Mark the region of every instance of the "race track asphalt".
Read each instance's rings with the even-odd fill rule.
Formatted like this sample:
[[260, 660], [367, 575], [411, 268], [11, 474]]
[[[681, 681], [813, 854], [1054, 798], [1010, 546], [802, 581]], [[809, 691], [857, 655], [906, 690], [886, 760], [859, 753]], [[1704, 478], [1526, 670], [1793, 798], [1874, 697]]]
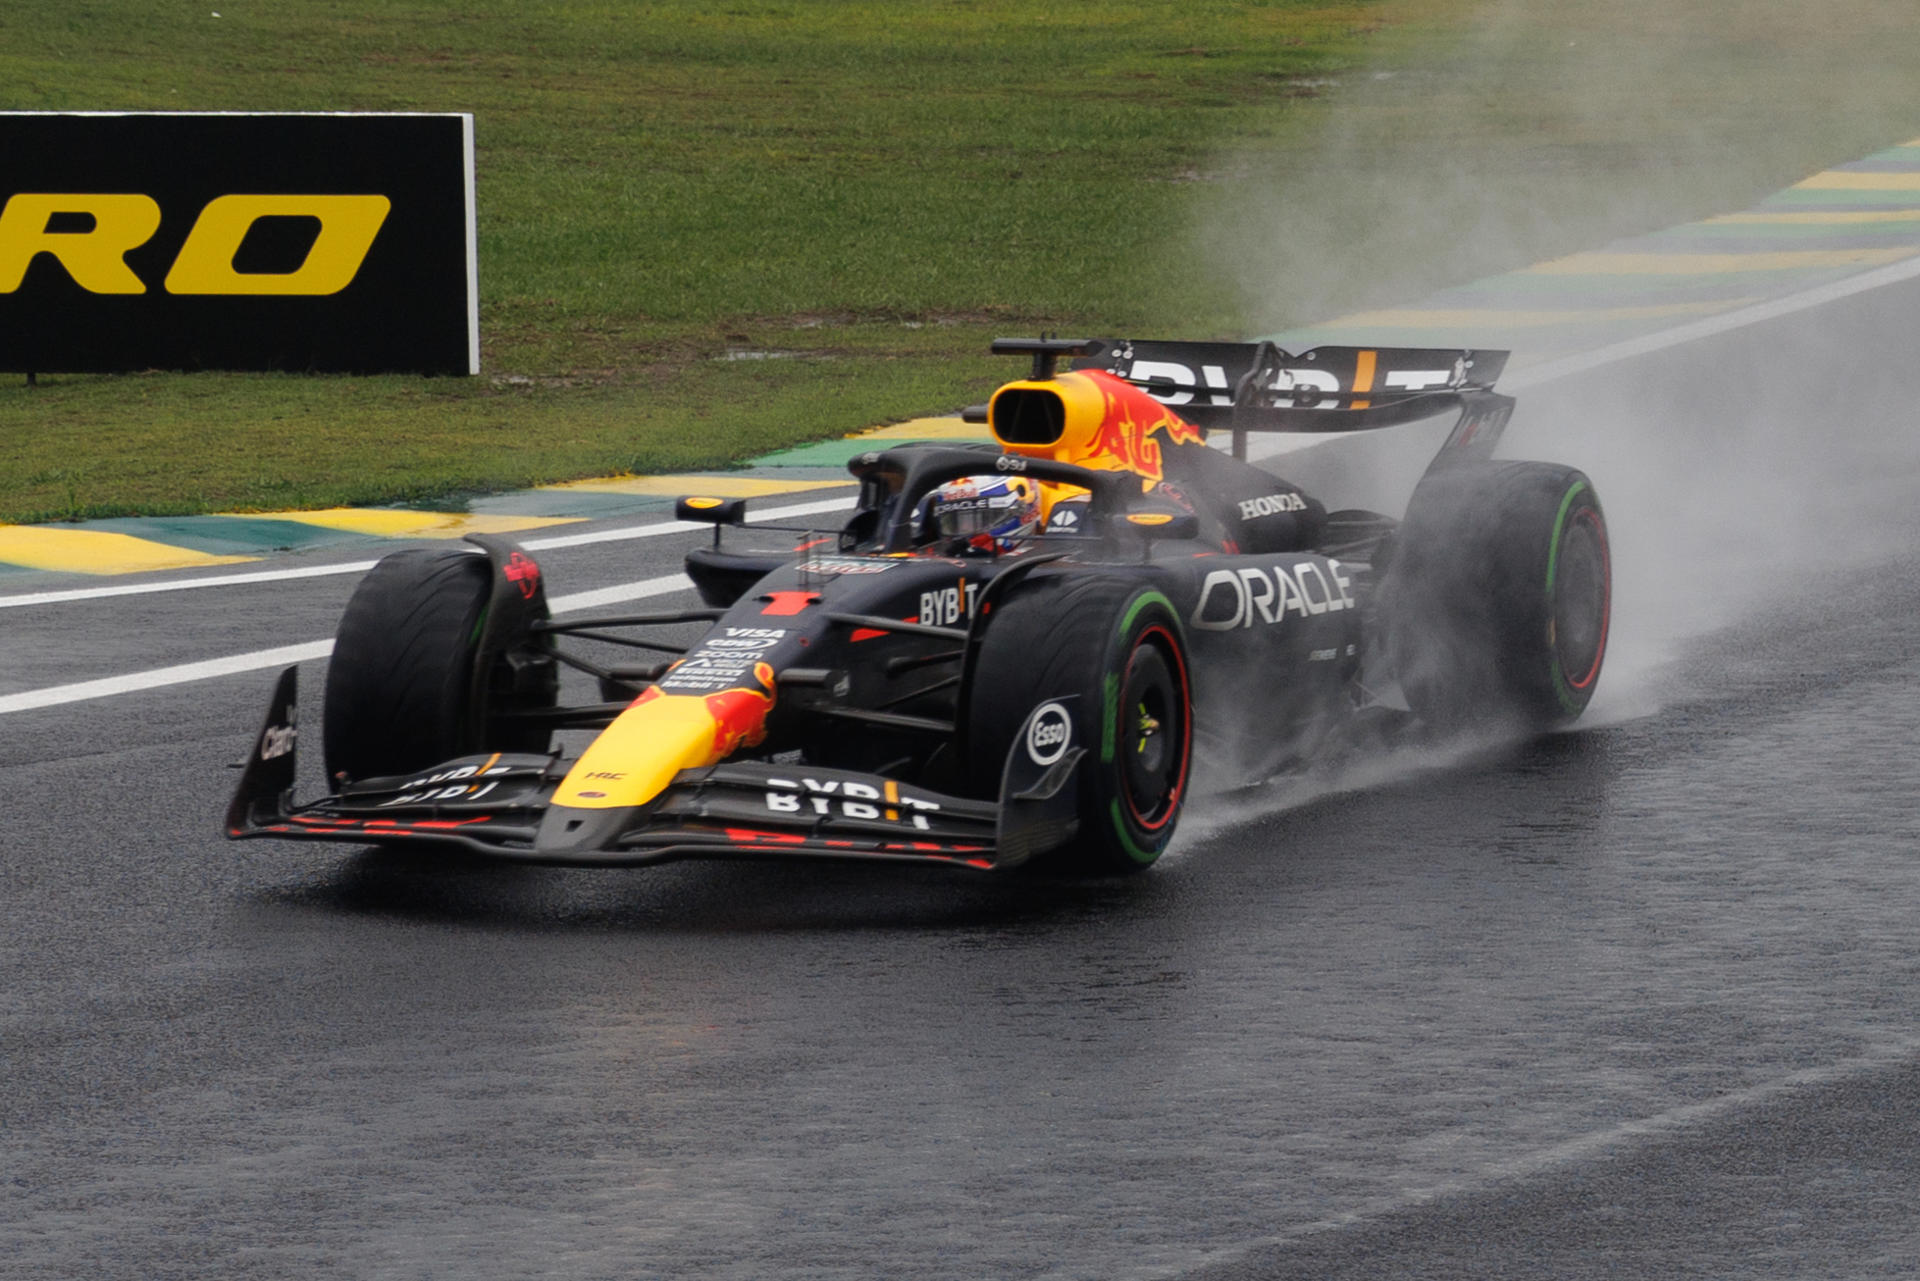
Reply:
[[[1583, 728], [1538, 742], [1401, 753], [1192, 808], [1177, 849], [1147, 875], [1115, 883], [770, 865], [689, 865], [616, 873], [444, 865], [427, 859], [221, 840], [218, 817], [272, 681], [268, 669], [0, 715], [0, 852], [6, 912], [0, 1004], [0, 1277], [690, 1277], [1881, 1276], [1920, 1268], [1915, 1106], [1920, 1077], [1920, 846], [1911, 760], [1920, 729], [1920, 467], [1910, 346], [1920, 293], [1909, 285], [1527, 390], [1505, 453], [1577, 461], [1595, 476], [1616, 536], [1619, 618], [1601, 700]], [[326, 638], [354, 579], [342, 576], [0, 609], [0, 695]], [[562, 547], [542, 556], [557, 595], [672, 574], [684, 537]]]

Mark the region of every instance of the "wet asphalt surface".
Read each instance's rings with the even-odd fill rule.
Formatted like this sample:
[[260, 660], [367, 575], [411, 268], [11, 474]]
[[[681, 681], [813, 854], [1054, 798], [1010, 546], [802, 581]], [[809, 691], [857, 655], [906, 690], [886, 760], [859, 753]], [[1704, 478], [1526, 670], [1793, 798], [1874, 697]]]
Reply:
[[[1096, 883], [831, 867], [694, 864], [623, 873], [510, 868], [219, 838], [219, 814], [272, 682], [266, 671], [0, 717], [0, 965], [0, 1277], [799, 1277], [1884, 1276], [1920, 1271], [1919, 811], [1913, 762], [1920, 718], [1920, 542], [1909, 291], [1843, 305], [1526, 394], [1506, 454], [1578, 461], [1595, 475], [1616, 533], [1619, 616], [1601, 699], [1581, 729], [1534, 743], [1409, 748], [1247, 794], [1195, 802], [1175, 851], [1144, 877]], [[0, 694], [328, 636], [351, 577], [0, 611]], [[670, 573], [682, 546], [669, 538], [554, 551], [542, 559], [559, 594]]]

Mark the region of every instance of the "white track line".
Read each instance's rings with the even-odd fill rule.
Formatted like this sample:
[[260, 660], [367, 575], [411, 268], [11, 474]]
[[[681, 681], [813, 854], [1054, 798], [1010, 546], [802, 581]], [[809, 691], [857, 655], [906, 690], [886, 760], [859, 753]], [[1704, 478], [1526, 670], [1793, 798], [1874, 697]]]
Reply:
[[1523, 390], [1631, 358], [1671, 348], [1791, 314], [1857, 294], [1920, 277], [1920, 255], [1875, 270], [1800, 292], [1607, 346], [1545, 362], [1507, 377], [1502, 385], [1507, 390]]
[[124, 675], [0, 696], [0, 714], [29, 710], [114, 696], [144, 690], [220, 677], [265, 668], [283, 666], [328, 656], [333, 647], [331, 640], [282, 647]]
[[[370, 560], [304, 568], [260, 571], [187, 579], [71, 589], [0, 597], [0, 609], [128, 596], [362, 573], [372, 568], [374, 561]], [[522, 540], [521, 547], [534, 551], [644, 538], [706, 529], [710, 526], [693, 522], [667, 521], [638, 526]], [[772, 509], [752, 516], [753, 523], [787, 520], [850, 507], [851, 495], [839, 498]]]
[[598, 608], [613, 604], [661, 595], [692, 588], [692, 581], [682, 572], [644, 580], [555, 597], [548, 603], [552, 613], [559, 614]]
[[[0, 696], [0, 714], [48, 707], [328, 658], [334, 643], [330, 640], [280, 647], [95, 680]], [[549, 604], [554, 613], [570, 612], [691, 589], [693, 583], [683, 574], [673, 574], [554, 598]]]
[[[1838, 1085], [1914, 1062], [1920, 1055], [1920, 1040], [1909, 1038], [1872, 1046], [1862, 1055], [1794, 1072], [1708, 1100], [1583, 1134], [1553, 1145], [1500, 1162], [1463, 1177], [1368, 1200], [1352, 1210], [1206, 1255], [1207, 1270], [1254, 1255], [1264, 1255], [1309, 1238], [1352, 1228], [1362, 1228], [1393, 1215], [1427, 1207], [1448, 1198], [1484, 1192], [1491, 1187], [1547, 1177], [1559, 1171], [1610, 1160], [1626, 1159], [1647, 1148], [1743, 1112], [1777, 1106], [1800, 1094]], [[1186, 1275], [1193, 1265], [1184, 1264], [1157, 1272], [1162, 1276]]]

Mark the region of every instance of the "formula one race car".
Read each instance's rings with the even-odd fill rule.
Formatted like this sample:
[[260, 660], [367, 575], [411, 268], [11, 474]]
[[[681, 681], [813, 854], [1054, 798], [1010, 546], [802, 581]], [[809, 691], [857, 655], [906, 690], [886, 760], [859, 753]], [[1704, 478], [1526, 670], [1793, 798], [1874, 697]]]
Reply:
[[[295, 672], [284, 672], [227, 817], [228, 836], [431, 845], [540, 864], [631, 865], [697, 856], [822, 857], [1009, 868], [1043, 855], [1049, 866], [1116, 872], [1146, 867], [1166, 848], [1191, 788], [1197, 754], [1248, 780], [1307, 759], [1398, 688], [1417, 721], [1440, 728], [1493, 719], [1532, 732], [1577, 718], [1593, 693], [1605, 653], [1610, 605], [1609, 539], [1593, 485], [1569, 466], [1489, 460], [1514, 404], [1491, 390], [1506, 352], [1322, 347], [1294, 356], [1269, 344], [1000, 340], [994, 350], [1031, 356], [1034, 369], [977, 408], [998, 444], [983, 448], [918, 445], [865, 453], [851, 462], [859, 499], [845, 527], [767, 552], [722, 544], [721, 527], [744, 523], [743, 500], [682, 499], [679, 517], [713, 524], [713, 542], [686, 555], [704, 608], [562, 621], [550, 618], [540, 566], [511, 542], [476, 535], [477, 550], [406, 550], [382, 559], [356, 590], [340, 626], [324, 697], [324, 749], [330, 796], [294, 804]], [[1452, 429], [1402, 517], [1335, 510], [1243, 459], [1250, 432], [1368, 429], [1445, 415]], [[601, 702], [559, 705], [561, 664], [595, 677]], [[662, 656], [650, 662], [591, 661], [610, 641]], [[551, 746], [558, 730], [597, 731], [574, 757]]]

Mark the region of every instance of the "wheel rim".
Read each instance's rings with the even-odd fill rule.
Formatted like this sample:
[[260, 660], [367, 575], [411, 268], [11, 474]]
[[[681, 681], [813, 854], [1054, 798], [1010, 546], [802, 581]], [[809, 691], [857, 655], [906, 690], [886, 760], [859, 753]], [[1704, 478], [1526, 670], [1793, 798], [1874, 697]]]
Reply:
[[1588, 507], [1574, 511], [1558, 550], [1552, 607], [1554, 657], [1560, 673], [1572, 690], [1588, 690], [1597, 678], [1605, 650], [1609, 618], [1610, 569], [1605, 532], [1597, 512]]
[[1117, 745], [1119, 752], [1121, 790], [1129, 816], [1140, 828], [1151, 832], [1167, 826], [1177, 811], [1186, 776], [1189, 753], [1189, 728], [1185, 675], [1164, 632], [1156, 627], [1142, 634], [1129, 655], [1121, 685]]

